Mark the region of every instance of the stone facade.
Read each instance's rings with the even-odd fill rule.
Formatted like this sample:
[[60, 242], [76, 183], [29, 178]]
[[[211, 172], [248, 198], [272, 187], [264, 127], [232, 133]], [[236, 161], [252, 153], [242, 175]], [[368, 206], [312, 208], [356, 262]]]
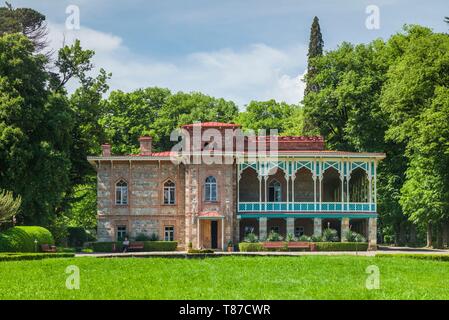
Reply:
[[[276, 164], [276, 170], [263, 171], [269, 160], [263, 159], [256, 163], [246, 162], [245, 157], [219, 153], [220, 163], [193, 162], [195, 151], [189, 155], [188, 161], [174, 161], [173, 152], [152, 152], [152, 139], [148, 137], [139, 138], [141, 147], [138, 155], [119, 156], [111, 155], [111, 145], [102, 145], [103, 152], [101, 156], [88, 158], [97, 171], [97, 196], [98, 214], [97, 235], [98, 241], [115, 241], [126, 234], [131, 240], [142, 234], [150, 237], [155, 234], [160, 240], [176, 240], [180, 250], [191, 246], [195, 248], [209, 248], [225, 250], [229, 242], [236, 244], [244, 239], [247, 232], [254, 232], [261, 240], [266, 239], [271, 231], [277, 231], [284, 237], [288, 235], [320, 236], [325, 227], [336, 228], [343, 242], [348, 230], [356, 230], [367, 238], [371, 248], [375, 248], [377, 227], [376, 218], [376, 186], [375, 181], [377, 161], [383, 158], [383, 154], [367, 154], [326, 152], [323, 140], [319, 137], [279, 137], [279, 152], [285, 152], [284, 158], [269, 161]], [[213, 176], [216, 185], [216, 199], [206, 199], [206, 179]], [[224, 131], [237, 125], [214, 123], [206, 125], [225, 136]], [[125, 198], [121, 199], [117, 192], [122, 185], [126, 186]], [[196, 125], [182, 127], [193, 137]], [[164, 185], [169, 191], [171, 201], [164, 201]], [[261, 137], [256, 140], [268, 143], [271, 137]], [[200, 143], [201, 152], [208, 143]], [[368, 183], [360, 183], [360, 179], [367, 179]], [[273, 201], [275, 191], [278, 196]], [[356, 187], [365, 189], [356, 191]]]

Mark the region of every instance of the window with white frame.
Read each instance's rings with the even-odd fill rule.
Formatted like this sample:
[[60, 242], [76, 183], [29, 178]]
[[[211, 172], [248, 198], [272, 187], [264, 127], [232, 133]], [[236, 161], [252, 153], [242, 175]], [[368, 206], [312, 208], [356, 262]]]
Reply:
[[216, 178], [212, 176], [210, 176], [206, 178], [205, 183], [205, 201], [212, 202], [217, 201], [217, 185]]
[[165, 226], [164, 231], [164, 240], [167, 241], [174, 241], [174, 226]]
[[299, 227], [295, 227], [294, 232], [294, 236], [297, 237], [302, 237], [300, 236], [304, 235], [304, 227], [302, 226], [297, 226]]
[[170, 181], [165, 182], [164, 185], [164, 204], [171, 205], [175, 204], [175, 183], [169, 180]]
[[117, 240], [119, 241], [123, 241], [127, 235], [127, 227], [124, 225], [121, 225], [117, 226]]
[[116, 183], [116, 187], [115, 190], [116, 197], [115, 201], [116, 205], [127, 205], [128, 203], [128, 185], [126, 181], [122, 180], [120, 180], [120, 181]]
[[268, 197], [268, 201], [271, 202], [281, 202], [281, 186], [280, 182], [276, 180], [272, 180], [269, 184]]

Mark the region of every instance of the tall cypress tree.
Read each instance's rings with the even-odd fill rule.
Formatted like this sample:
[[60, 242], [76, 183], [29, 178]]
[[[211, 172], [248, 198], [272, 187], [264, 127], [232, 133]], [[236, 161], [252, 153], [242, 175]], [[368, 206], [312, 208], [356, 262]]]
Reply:
[[318, 90], [317, 86], [310, 84], [310, 80], [313, 78], [316, 73], [316, 69], [314, 67], [311, 63], [311, 59], [312, 59], [318, 56], [322, 56], [324, 43], [322, 36], [318, 17], [315, 16], [312, 23], [310, 37], [308, 56], [308, 68], [306, 80], [306, 84], [305, 95], [312, 91], [316, 92]]

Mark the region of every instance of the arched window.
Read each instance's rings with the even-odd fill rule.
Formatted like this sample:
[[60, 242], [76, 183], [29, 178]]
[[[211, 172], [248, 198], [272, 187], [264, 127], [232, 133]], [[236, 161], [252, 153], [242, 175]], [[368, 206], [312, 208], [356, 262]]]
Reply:
[[217, 201], [217, 185], [216, 178], [212, 176], [210, 176], [206, 178], [205, 183], [205, 201], [214, 202], [212, 201]]
[[281, 202], [281, 184], [276, 180], [272, 180], [269, 184], [268, 197], [268, 201], [271, 202]]
[[169, 180], [164, 183], [164, 204], [171, 205], [175, 204], [175, 183]]
[[122, 180], [120, 180], [120, 181], [116, 183], [115, 193], [116, 195], [116, 205], [127, 205], [128, 203], [128, 185], [126, 181]]

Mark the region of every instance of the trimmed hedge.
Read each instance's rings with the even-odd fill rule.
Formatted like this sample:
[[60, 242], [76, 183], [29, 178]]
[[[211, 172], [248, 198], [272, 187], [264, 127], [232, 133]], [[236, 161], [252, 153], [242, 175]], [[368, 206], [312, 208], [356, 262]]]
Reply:
[[368, 243], [346, 242], [315, 242], [317, 251], [367, 251], [368, 249]]
[[0, 261], [12, 261], [33, 260], [40, 260], [50, 258], [70, 258], [74, 257], [74, 254], [68, 253], [21, 253], [15, 254], [17, 253], [13, 253], [9, 254], [0, 254]]
[[376, 258], [378, 257], [382, 257], [382, 258], [386, 257], [391, 258], [389, 257], [399, 258], [403, 258], [418, 259], [427, 260], [440, 261], [449, 262], [449, 255], [447, 254], [406, 254], [408, 253], [400, 254], [391, 254], [379, 253], [381, 254], [376, 254]]
[[[368, 251], [368, 243], [343, 242], [314, 242], [316, 245], [316, 250], [319, 251]], [[263, 243], [249, 243], [243, 242], [239, 244], [239, 250], [242, 252], [251, 252], [270, 251], [274, 250], [269, 250], [264, 248]], [[294, 251], [294, 249], [290, 249], [286, 248], [287, 243], [283, 243], [286, 245], [281, 248], [276, 250], [285, 251]]]
[[189, 249], [187, 253], [190, 254], [213, 254], [214, 252], [214, 250], [208, 249]]
[[117, 245], [116, 246], [116, 251], [122, 251], [122, 242], [94, 242], [90, 244], [94, 252], [104, 252], [108, 253], [113, 252], [113, 244]]
[[[144, 251], [175, 251], [177, 248], [177, 241], [144, 241]], [[91, 246], [94, 252], [104, 252], [108, 253], [113, 252], [113, 244], [115, 243], [116, 247], [116, 251], [119, 252], [123, 250], [122, 242], [92, 242]]]
[[175, 241], [145, 241], [144, 244], [144, 251], [176, 251], [177, 247], [177, 242]]
[[239, 243], [239, 250], [242, 252], [255, 252], [264, 251], [264, 248], [262, 243], [257, 243], [241, 242], [243, 243]]
[[36, 226], [18, 226], [7, 230], [0, 234], [0, 252], [36, 252], [36, 247], [35, 240], [37, 240], [37, 251], [41, 251], [40, 245], [44, 244], [48, 244], [53, 245], [54, 241], [53, 237], [49, 230], [42, 227]]

